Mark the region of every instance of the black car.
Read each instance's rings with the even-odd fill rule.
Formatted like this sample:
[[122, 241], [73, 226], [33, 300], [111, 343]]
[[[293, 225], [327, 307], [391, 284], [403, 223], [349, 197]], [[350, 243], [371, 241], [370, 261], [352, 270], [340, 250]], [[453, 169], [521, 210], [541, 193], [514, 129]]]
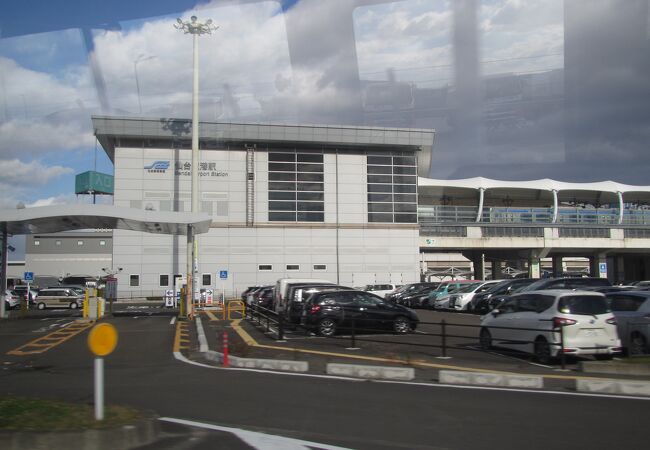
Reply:
[[250, 293], [251, 297], [251, 302], [250, 304], [267, 309], [271, 309], [272, 307], [274, 286], [267, 286], [256, 290]]
[[406, 297], [413, 296], [426, 290], [434, 289], [440, 284], [435, 282], [421, 282], [417, 283], [413, 283], [405, 285], [393, 292], [385, 295], [385, 299], [399, 304], [405, 304], [400, 300]]
[[504, 280], [494, 285], [489, 289], [483, 292], [477, 293], [474, 295], [468, 306], [468, 311], [480, 314], [485, 314], [491, 310], [491, 303], [494, 304], [492, 300], [501, 297], [508, 296], [512, 293], [525, 287], [537, 281], [537, 279], [529, 278], [514, 278], [512, 279]]
[[428, 308], [429, 297], [429, 293], [437, 288], [438, 283], [433, 283], [433, 286], [426, 286], [415, 291], [415, 292], [402, 296], [396, 300], [396, 304], [397, 303], [410, 308]]
[[292, 285], [288, 288], [287, 295], [288, 300], [287, 304], [286, 317], [287, 322], [296, 324], [300, 323], [302, 312], [304, 308], [304, 303], [309, 297], [311, 295], [317, 292], [335, 290], [353, 290], [349, 287], [332, 284], [321, 284], [308, 283], [304, 284], [296, 284]]
[[608, 287], [612, 286], [608, 279], [604, 278], [588, 277], [577, 278], [575, 277], [563, 277], [559, 278], [553, 278], [541, 279], [527, 286], [522, 292], [553, 289], [561, 289], [580, 290], [601, 287]]
[[354, 325], [356, 332], [365, 332], [383, 329], [390, 329], [397, 333], [403, 334], [415, 329], [419, 321], [416, 313], [404, 306], [393, 304], [380, 297], [370, 293], [356, 290], [344, 290], [320, 292], [312, 294], [305, 304], [301, 319], [301, 325], [324, 336], [331, 336], [341, 329], [350, 329]]

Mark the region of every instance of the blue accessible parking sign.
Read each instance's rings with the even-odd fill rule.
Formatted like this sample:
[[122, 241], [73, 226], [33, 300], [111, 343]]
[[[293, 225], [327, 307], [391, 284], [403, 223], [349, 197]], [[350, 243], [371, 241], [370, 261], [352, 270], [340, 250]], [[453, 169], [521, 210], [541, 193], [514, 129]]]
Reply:
[[221, 270], [219, 274], [220, 275], [220, 279], [224, 280], [228, 278], [228, 271], [226, 270]]
[[24, 281], [34, 281], [34, 273], [32, 272], [24, 272]]

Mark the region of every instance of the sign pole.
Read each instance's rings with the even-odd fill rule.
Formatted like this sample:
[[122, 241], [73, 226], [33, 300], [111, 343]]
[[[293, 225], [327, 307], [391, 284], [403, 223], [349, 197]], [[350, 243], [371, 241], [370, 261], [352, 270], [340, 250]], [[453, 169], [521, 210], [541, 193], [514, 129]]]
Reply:
[[95, 413], [95, 420], [99, 421], [104, 419], [104, 360], [100, 357], [96, 357], [94, 361], [94, 391]]
[[104, 357], [112, 353], [118, 343], [117, 331], [114, 326], [108, 323], [102, 323], [93, 327], [88, 336], [88, 345], [91, 351], [95, 355], [94, 364], [94, 387], [95, 419], [99, 421], [104, 419]]

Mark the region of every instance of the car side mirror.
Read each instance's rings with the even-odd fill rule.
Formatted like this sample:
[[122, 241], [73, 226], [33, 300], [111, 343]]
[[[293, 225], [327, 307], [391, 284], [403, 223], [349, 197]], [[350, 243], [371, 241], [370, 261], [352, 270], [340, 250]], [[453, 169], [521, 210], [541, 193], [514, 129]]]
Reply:
[[499, 309], [495, 309], [491, 311], [491, 313], [493, 317], [496, 317], [501, 314], [501, 311]]

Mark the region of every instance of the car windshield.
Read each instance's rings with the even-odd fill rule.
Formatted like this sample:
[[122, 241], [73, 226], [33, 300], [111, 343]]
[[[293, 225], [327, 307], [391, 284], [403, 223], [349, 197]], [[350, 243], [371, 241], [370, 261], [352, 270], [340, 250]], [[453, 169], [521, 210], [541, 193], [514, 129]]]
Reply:
[[604, 296], [588, 295], [574, 295], [562, 297], [558, 303], [558, 311], [565, 314], [588, 315], [598, 315], [607, 313], [611, 311], [607, 302]]

